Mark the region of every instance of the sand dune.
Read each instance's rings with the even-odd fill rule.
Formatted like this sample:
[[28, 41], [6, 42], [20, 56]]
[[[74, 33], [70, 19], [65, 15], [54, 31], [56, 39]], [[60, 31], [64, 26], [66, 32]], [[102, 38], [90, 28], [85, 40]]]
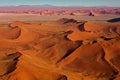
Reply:
[[[5, 47], [10, 48], [8, 47], [14, 46], [26, 44], [31, 42], [37, 38], [39, 38], [39, 36], [36, 32], [29, 30], [25, 29], [24, 26], [20, 25], [23, 23], [21, 22], [20, 21], [19, 25], [12, 25], [15, 23], [13, 22], [14, 23], [7, 27], [11, 27], [11, 29], [5, 32], [3, 32], [0, 34], [1, 40], [0, 41], [1, 45], [0, 48], [4, 47], [3, 48]], [[27, 35], [27, 39], [26, 37]]]
[[7, 39], [15, 39], [19, 37], [21, 33], [21, 29], [17, 27], [14, 28], [9, 30], [10, 31], [2, 32], [0, 34], [0, 38]]
[[34, 23], [27, 23], [19, 21], [16, 21], [12, 23], [7, 26], [8, 29], [5, 29], [5, 31], [0, 32], [0, 80], [119, 80], [120, 78], [120, 46], [120, 27], [119, 29], [120, 23], [118, 22], [113, 23], [109, 22], [95, 22], [83, 21], [79, 21], [72, 19], [63, 18], [58, 20], [48, 22]]

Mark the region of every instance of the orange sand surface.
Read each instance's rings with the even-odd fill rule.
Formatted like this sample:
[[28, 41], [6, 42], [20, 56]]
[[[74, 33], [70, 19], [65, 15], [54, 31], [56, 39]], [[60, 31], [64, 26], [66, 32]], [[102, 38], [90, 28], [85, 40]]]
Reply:
[[0, 27], [0, 80], [120, 80], [120, 23], [119, 21], [111, 22], [106, 21], [108, 20], [100, 21], [83, 21], [67, 18], [61, 18], [61, 19], [43, 22], [32, 23], [28, 22], [18, 21], [11, 22], [8, 24], [1, 24]]

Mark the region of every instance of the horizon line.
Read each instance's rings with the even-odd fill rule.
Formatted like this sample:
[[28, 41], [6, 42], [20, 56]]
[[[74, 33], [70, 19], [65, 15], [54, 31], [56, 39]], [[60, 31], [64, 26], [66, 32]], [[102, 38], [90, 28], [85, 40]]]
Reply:
[[107, 6], [103, 5], [93, 6], [89, 6], [77, 5], [70, 5], [68, 6], [56, 5], [45, 4], [39, 5], [32, 5], [28, 4], [30, 5], [0, 5], [0, 7], [21, 7], [19, 6], [23, 7], [22, 6], [30, 7], [34, 6], [33, 7], [37, 6], [35, 7], [48, 7], [46, 6], [51, 7], [49, 6], [54, 7], [120, 7], [120, 6]]

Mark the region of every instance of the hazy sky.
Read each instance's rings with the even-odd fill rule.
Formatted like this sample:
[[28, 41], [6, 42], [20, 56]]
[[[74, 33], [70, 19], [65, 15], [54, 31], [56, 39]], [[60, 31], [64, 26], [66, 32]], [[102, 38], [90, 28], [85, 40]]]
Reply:
[[120, 0], [0, 0], [0, 6], [13, 5], [39, 5], [48, 4], [58, 6], [109, 6], [113, 7], [118, 6], [120, 7]]

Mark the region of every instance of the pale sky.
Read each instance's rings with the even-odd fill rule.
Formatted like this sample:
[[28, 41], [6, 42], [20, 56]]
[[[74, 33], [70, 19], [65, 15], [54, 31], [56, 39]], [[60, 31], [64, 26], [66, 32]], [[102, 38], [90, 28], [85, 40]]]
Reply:
[[0, 0], [0, 6], [4, 6], [17, 5], [42, 5], [46, 4], [58, 6], [105, 6], [116, 7], [120, 7], [120, 0]]

